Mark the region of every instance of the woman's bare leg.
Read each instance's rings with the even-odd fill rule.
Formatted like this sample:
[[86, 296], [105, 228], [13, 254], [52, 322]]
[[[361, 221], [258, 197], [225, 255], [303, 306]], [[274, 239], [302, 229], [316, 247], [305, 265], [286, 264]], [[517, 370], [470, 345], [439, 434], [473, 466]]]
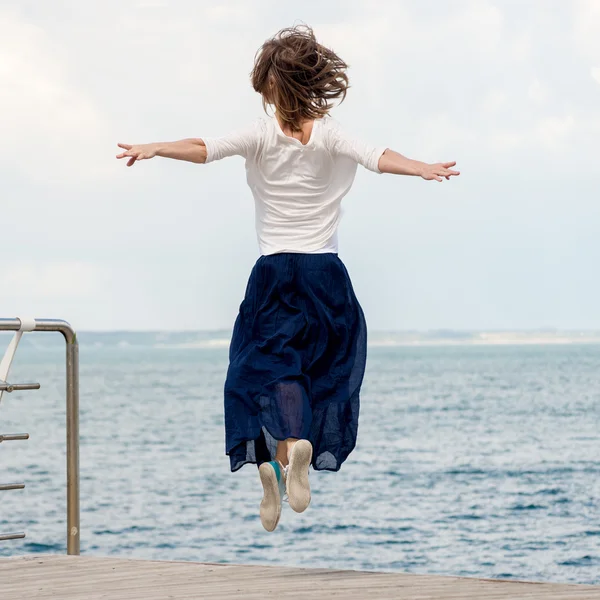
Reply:
[[295, 438], [289, 438], [284, 441], [278, 441], [275, 459], [283, 466], [286, 467], [289, 463], [289, 454], [293, 446], [298, 440]]

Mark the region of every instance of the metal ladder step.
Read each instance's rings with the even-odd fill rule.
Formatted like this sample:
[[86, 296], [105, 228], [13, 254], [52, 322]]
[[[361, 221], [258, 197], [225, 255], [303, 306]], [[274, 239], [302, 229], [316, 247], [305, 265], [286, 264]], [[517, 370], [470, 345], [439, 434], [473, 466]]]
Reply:
[[0, 491], [20, 490], [25, 488], [25, 484], [23, 483], [8, 483], [6, 484], [0, 484]]
[[12, 384], [5, 381], [0, 381], [0, 391], [10, 393], [14, 391], [37, 390], [41, 387], [39, 383], [32, 383]]
[[28, 440], [29, 438], [29, 434], [27, 433], [18, 433], [16, 434], [0, 434], [0, 443], [7, 441], [11, 441]]
[[19, 539], [24, 539], [26, 536], [26, 534], [22, 532], [17, 532], [19, 533], [6, 533], [4, 534], [0, 533], [0, 541], [5, 541]]

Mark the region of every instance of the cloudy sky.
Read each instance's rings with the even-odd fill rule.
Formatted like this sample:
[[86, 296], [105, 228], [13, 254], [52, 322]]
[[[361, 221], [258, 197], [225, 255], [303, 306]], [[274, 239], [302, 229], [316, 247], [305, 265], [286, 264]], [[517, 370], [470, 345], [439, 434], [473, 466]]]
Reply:
[[270, 1], [134, 0], [70, 1], [0, 0], [0, 256], [4, 259], [0, 287], [0, 314], [66, 318], [80, 329], [209, 329], [230, 328], [258, 251], [253, 226], [253, 206], [240, 157], [205, 166], [155, 159], [128, 169], [114, 158], [117, 144], [219, 135], [261, 115], [261, 102], [247, 81], [256, 48], [277, 30], [301, 20], [313, 26], [319, 38], [349, 61], [352, 91], [334, 115], [360, 137], [425, 161], [457, 160], [462, 177], [442, 184], [361, 171], [346, 202], [340, 247], [372, 329], [515, 329], [544, 327], [600, 328], [600, 0], [447, 0], [357, 0], [285, 2]]

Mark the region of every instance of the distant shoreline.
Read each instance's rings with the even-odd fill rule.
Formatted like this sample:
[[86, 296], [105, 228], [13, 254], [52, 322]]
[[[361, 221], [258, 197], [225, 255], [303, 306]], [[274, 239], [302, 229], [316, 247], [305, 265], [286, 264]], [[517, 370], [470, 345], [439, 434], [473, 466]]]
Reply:
[[423, 333], [419, 332], [379, 333], [374, 333], [371, 340], [373, 346], [498, 346], [521, 345], [562, 345], [585, 344], [600, 344], [600, 332], [571, 332], [561, 331], [554, 332], [534, 331], [528, 332], [524, 331], [500, 332], [431, 332]]
[[[417, 347], [449, 347], [490, 346], [581, 345], [600, 345], [600, 332], [550, 332], [536, 331], [526, 332], [522, 331], [506, 332], [471, 332], [449, 331], [421, 332], [387, 332], [376, 331], [368, 333], [368, 346], [372, 348]], [[158, 340], [154, 347], [173, 347], [174, 337], [179, 336], [188, 338], [175, 344], [179, 348], [213, 348], [228, 347], [230, 342], [227, 331], [197, 332], [182, 332], [178, 334], [157, 334], [158, 336], [165, 335], [171, 339]]]
[[[432, 330], [428, 331], [374, 331], [368, 332], [368, 346], [372, 348], [414, 347], [437, 347], [532, 346], [600, 345], [600, 331], [587, 330], [475, 331]], [[230, 343], [230, 330], [153, 331], [134, 330], [130, 331], [79, 331], [78, 336], [81, 344], [99, 347], [120, 347], [141, 346], [160, 349], [210, 349], [227, 348]], [[41, 338], [36, 338], [36, 345], [45, 345]], [[49, 337], [47, 343], [52, 343]]]
[[377, 340], [367, 342], [370, 347], [425, 347], [476, 346], [523, 346], [546, 345], [558, 346], [561, 345], [600, 345], [600, 338], [582, 339], [578, 338], [574, 339], [549, 339], [545, 338], [527, 339], [516, 339], [509, 338], [501, 340], [425, 340], [403, 341], [385, 341]]

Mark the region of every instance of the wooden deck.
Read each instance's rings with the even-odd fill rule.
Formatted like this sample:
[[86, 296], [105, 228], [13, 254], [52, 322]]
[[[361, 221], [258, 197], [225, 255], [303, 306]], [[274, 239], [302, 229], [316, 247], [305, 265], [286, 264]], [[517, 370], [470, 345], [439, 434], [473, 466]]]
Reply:
[[347, 600], [409, 599], [413, 600], [486, 599], [600, 600], [600, 587], [471, 579], [450, 577], [274, 567], [219, 565], [193, 563], [148, 561], [86, 557], [49, 556], [44, 555], [0, 559], [0, 597], [4, 600], [52, 599], [57, 600], [126, 600], [209, 599], [213, 600], [236, 599], [255, 600], [287, 598], [316, 600], [336, 598]]

